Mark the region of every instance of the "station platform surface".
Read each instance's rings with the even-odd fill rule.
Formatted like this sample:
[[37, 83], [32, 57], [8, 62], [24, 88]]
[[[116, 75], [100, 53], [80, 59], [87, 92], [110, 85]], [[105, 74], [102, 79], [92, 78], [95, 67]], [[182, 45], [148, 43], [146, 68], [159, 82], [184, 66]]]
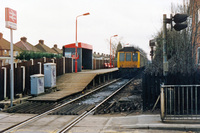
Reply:
[[83, 91], [87, 86], [95, 77], [97, 75], [99, 75], [113, 72], [118, 70], [118, 68], [113, 68], [111, 69], [107, 69], [89, 70], [83, 70], [82, 72], [74, 73], [67, 73], [60, 76], [56, 78], [57, 84], [56, 82], [57, 89], [58, 91], [42, 95], [35, 97], [34, 97], [28, 100], [35, 101], [57, 101], [63, 98], [76, 93]]

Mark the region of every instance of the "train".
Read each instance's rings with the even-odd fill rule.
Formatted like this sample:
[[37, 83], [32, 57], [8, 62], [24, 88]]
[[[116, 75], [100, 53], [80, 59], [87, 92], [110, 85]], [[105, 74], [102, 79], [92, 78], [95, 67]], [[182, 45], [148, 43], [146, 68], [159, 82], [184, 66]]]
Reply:
[[134, 72], [136, 70], [144, 68], [147, 64], [148, 60], [146, 56], [143, 52], [139, 50], [134, 47], [125, 47], [123, 48], [118, 51], [117, 58], [117, 66], [119, 70], [119, 71]]

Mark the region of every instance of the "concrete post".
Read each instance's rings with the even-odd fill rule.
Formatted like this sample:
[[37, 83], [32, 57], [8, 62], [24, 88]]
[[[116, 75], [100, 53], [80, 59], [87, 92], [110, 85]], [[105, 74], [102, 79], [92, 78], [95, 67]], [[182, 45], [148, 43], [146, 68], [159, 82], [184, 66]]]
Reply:
[[45, 63], [46, 61], [46, 57], [43, 57], [44, 61]]
[[168, 66], [167, 57], [167, 53], [166, 52], [167, 50], [166, 51], [167, 48], [166, 39], [167, 31], [166, 24], [167, 26], [167, 21], [166, 14], [163, 14], [163, 75], [166, 76], [167, 76]]
[[7, 68], [6, 67], [2, 67], [3, 70], [4, 68], [4, 100], [6, 97], [7, 83], [6, 85], [7, 81]]
[[38, 62], [39, 66], [39, 74], [41, 74], [41, 62]]
[[33, 59], [31, 59], [29, 60], [33, 63], [31, 64], [34, 65], [34, 63]]
[[52, 63], [54, 63], [54, 59], [50, 59], [52, 60]]
[[164, 103], [165, 105], [164, 92], [164, 88], [162, 86], [161, 91], [161, 95], [160, 93], [161, 97], [160, 101], [161, 105], [161, 119], [163, 122], [164, 118], [165, 111], [165, 107]]
[[21, 66], [21, 67], [23, 70], [23, 92], [25, 89], [25, 66]]
[[65, 57], [63, 57], [63, 74], [65, 74]]

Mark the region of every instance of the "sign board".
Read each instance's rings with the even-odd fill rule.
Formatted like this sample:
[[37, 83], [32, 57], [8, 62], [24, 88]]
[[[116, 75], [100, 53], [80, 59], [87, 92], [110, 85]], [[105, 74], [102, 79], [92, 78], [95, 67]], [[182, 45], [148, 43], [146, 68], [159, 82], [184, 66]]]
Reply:
[[13, 29], [11, 30], [16, 30], [17, 28], [17, 12], [14, 10], [9, 8], [5, 8], [5, 18], [6, 28]]
[[65, 57], [70, 58], [71, 58], [71, 52], [65, 52]]
[[149, 46], [152, 47], [156, 46], [157, 42], [157, 40], [155, 39], [149, 41]]

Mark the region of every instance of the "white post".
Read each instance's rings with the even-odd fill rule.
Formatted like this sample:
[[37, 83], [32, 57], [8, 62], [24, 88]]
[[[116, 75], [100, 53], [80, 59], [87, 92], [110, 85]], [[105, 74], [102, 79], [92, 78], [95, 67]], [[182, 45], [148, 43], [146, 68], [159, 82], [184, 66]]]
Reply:
[[17, 63], [13, 63], [15, 64], [15, 68], [17, 68]]
[[23, 70], [23, 92], [25, 89], [25, 66], [21, 66], [21, 67]]
[[46, 61], [46, 57], [43, 57], [44, 61], [45, 63]]
[[165, 105], [164, 92], [164, 88], [162, 86], [161, 90], [160, 99], [161, 106], [160, 104], [161, 108], [161, 120], [164, 121], [165, 113]]
[[29, 60], [33, 63], [31, 64], [34, 65], [34, 63], [33, 59], [31, 59]]
[[65, 74], [65, 57], [63, 57], [63, 74]]
[[10, 82], [11, 80], [10, 85], [10, 89], [11, 91], [10, 96], [11, 102], [10, 106], [12, 107], [13, 106], [14, 94], [14, 73], [13, 58], [13, 34], [12, 29], [10, 29], [10, 33], [11, 39], [10, 43], [11, 51], [11, 62], [10, 66], [11, 64], [10, 75]]
[[41, 74], [41, 62], [38, 62], [39, 66], [39, 74]]
[[6, 93], [7, 87], [6, 82], [7, 84], [7, 71], [6, 67], [2, 67], [3, 70], [4, 68], [4, 100], [6, 97]]
[[54, 59], [51, 59], [53, 63], [54, 63]]

